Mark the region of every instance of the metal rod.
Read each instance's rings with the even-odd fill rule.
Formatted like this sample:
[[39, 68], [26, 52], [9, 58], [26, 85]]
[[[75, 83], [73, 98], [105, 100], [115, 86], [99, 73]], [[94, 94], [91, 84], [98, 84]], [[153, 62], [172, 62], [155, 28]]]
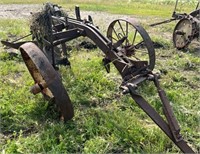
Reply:
[[31, 33], [29, 34], [24, 36], [13, 41], [11, 43], [17, 42], [18, 41], [31, 35], [33, 35]]
[[132, 45], [134, 45], [136, 37], [137, 32], [136, 28], [135, 30], [134, 37], [133, 38]]
[[172, 17], [176, 14], [176, 9], [178, 4], [178, 0], [176, 0], [176, 2], [175, 7], [173, 12]]
[[199, 5], [200, 2], [198, 2], [196, 7], [196, 11], [198, 9]]
[[125, 33], [121, 24], [119, 20], [118, 19], [118, 23], [122, 31], [124, 36], [125, 36]]
[[128, 22], [126, 22], [126, 37], [127, 35], [126, 43], [126, 47], [129, 43], [128, 38]]

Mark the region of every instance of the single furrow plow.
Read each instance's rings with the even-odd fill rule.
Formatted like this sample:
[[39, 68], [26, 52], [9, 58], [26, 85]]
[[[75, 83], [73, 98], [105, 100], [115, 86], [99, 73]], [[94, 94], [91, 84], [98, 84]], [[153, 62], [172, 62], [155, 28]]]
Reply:
[[[66, 90], [62, 83], [60, 73], [59, 75], [57, 65], [64, 61], [63, 65], [71, 65], [67, 57], [67, 51], [66, 42], [82, 36], [90, 38], [98, 47], [103, 52], [105, 56], [102, 61], [108, 74], [110, 71], [110, 64], [113, 64], [121, 75], [122, 81], [120, 87], [122, 90], [123, 94], [130, 94], [133, 99], [138, 105], [160, 128], [180, 149], [183, 153], [194, 153], [194, 152], [180, 134], [180, 128], [169, 102], [164, 91], [160, 86], [158, 81], [159, 75], [152, 72], [155, 65], [155, 51], [151, 40], [148, 34], [142, 26], [133, 18], [124, 18], [115, 20], [109, 25], [106, 38], [93, 23], [92, 17], [88, 15], [88, 19], [81, 19], [79, 7], [75, 7], [76, 18], [71, 18], [65, 13], [61, 9], [58, 5], [48, 3], [44, 6], [44, 10], [38, 13], [33, 15], [33, 20], [30, 28], [31, 30], [32, 40], [28, 41], [20, 41], [18, 40], [13, 42], [1, 41], [4, 45], [20, 50], [22, 57], [35, 83], [31, 88], [31, 92], [34, 94], [43, 93], [44, 98], [54, 100], [58, 107], [61, 114], [61, 118], [66, 121], [72, 119], [74, 115], [74, 111], [73, 106]], [[137, 87], [146, 80], [154, 82], [155, 86], [157, 89], [162, 105], [165, 117], [165, 120], [137, 91]]]

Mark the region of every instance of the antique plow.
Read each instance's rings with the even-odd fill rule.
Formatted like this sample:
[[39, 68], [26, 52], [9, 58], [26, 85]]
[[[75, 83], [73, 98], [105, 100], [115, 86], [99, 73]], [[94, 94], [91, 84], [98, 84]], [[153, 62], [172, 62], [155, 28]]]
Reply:
[[174, 10], [172, 14], [172, 18], [164, 21], [155, 23], [150, 25], [151, 27], [158, 25], [171, 22], [172, 21], [179, 20], [174, 29], [173, 34], [173, 41], [174, 47], [175, 47], [180, 50], [180, 49], [184, 49], [187, 48], [190, 43], [195, 39], [199, 39], [200, 33], [200, 11], [199, 4], [200, 2], [197, 2], [197, 4], [195, 10], [189, 13], [177, 13], [176, 11], [178, 3], [178, 0], [176, 0], [176, 2]]
[[[58, 106], [62, 117], [65, 120], [70, 120], [74, 114], [74, 110], [68, 94], [63, 85], [58, 70], [57, 64], [60, 64], [60, 61], [65, 61], [64, 65], [71, 65], [66, 56], [66, 42], [81, 36], [90, 38], [102, 51], [104, 54], [103, 63], [107, 72], [110, 73], [110, 64], [113, 64], [121, 75], [123, 80], [120, 86], [124, 94], [130, 94], [133, 99], [138, 105], [161, 129], [180, 149], [183, 153], [194, 153], [194, 152], [183, 139], [180, 133], [180, 128], [165, 93], [160, 87], [158, 79], [158, 75], [152, 72], [155, 65], [155, 53], [153, 44], [148, 34], [141, 25], [132, 18], [126, 18], [114, 20], [109, 26], [107, 32], [107, 37], [105, 37], [93, 23], [92, 17], [88, 15], [88, 19], [81, 20], [79, 7], [75, 7], [76, 18], [70, 18], [56, 5], [47, 3], [44, 10], [36, 15], [31, 26], [32, 41], [24, 42], [13, 42], [1, 41], [5, 45], [20, 50], [23, 59], [29, 71], [35, 82], [35, 84], [31, 89], [32, 94], [42, 93], [46, 99], [53, 99]], [[166, 120], [163, 119], [156, 111], [137, 91], [139, 84], [146, 80], [154, 82], [159, 94], [162, 104], [164, 113]]]

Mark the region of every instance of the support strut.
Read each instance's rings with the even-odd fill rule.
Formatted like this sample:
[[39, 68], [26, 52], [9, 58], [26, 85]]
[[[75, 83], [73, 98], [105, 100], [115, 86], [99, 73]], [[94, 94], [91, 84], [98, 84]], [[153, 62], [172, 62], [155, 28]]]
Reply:
[[[180, 128], [176, 119], [174, 115], [168, 100], [165, 93], [161, 88], [159, 85], [159, 83], [158, 79], [156, 75], [153, 75], [154, 82], [159, 94], [159, 96], [163, 104], [163, 108], [165, 116], [166, 116], [167, 122], [159, 115], [156, 111], [142, 96], [137, 93], [134, 85], [130, 83], [127, 84], [127, 87], [130, 94], [133, 99], [144, 112], [157, 124], [160, 128], [175, 144], [183, 153], [194, 153], [194, 151], [190, 148], [186, 142], [182, 137], [180, 133]], [[152, 73], [150, 76], [151, 76], [152, 79]]]

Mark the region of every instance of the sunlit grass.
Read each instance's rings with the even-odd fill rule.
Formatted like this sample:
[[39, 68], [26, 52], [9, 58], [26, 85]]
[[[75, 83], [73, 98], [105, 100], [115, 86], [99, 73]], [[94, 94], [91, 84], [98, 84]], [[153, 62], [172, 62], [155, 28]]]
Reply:
[[[75, 5], [79, 5], [83, 10], [94, 11], [104, 11], [117, 14], [141, 15], [150, 16], [150, 15], [157, 16], [168, 17], [172, 17], [171, 16], [174, 10], [175, 1], [167, 0], [159, 0], [155, 1], [151, 0], [146, 0], [142, 1], [138, 0], [131, 0], [133, 1], [127, 0], [122, 0], [124, 1], [117, 0], [113, 3], [112, 1], [98, 0], [99, 1], [91, 0], [83, 0], [85, 1], [79, 0], [51, 0], [50, 2], [62, 5], [62, 6], [73, 9]], [[184, 1], [180, 1], [177, 10], [179, 12], [184, 12], [188, 13], [195, 9], [196, 3], [196, 1], [192, 0], [186, 2]], [[46, 0], [30, 0], [26, 1], [18, 0], [1, 0], [0, 4], [43, 4], [47, 2]]]
[[0, 22], [0, 38], [1, 40], [12, 39], [9, 41], [13, 41], [21, 36], [24, 36], [30, 33], [30, 30], [28, 26], [29, 24], [29, 20], [25, 20], [11, 19], [13, 20], [7, 19], [1, 19]]
[[[57, 116], [53, 106], [49, 108], [47, 102], [42, 99], [41, 95], [35, 96], [29, 93], [29, 88], [33, 82], [22, 60], [18, 58], [10, 59], [10, 56], [1, 53], [1, 60], [0, 64], [2, 72], [0, 81], [2, 86], [0, 88], [3, 92], [0, 97], [1, 105], [1, 129], [4, 136], [3, 143], [0, 148], [8, 153], [19, 152], [24, 153], [53, 152], [68, 152], [72, 153], [81, 152], [107, 153], [118, 152], [124, 153], [131, 152], [180, 152], [149, 118], [146, 114], [140, 110], [129, 96], [122, 96], [119, 92], [118, 87], [121, 80], [114, 70], [107, 75], [101, 63], [102, 58], [96, 50], [88, 52], [84, 50], [80, 52], [74, 51], [71, 55], [70, 60], [73, 68], [60, 67], [63, 76], [62, 80], [72, 100], [75, 111], [75, 116], [72, 121], [65, 124], [58, 121]], [[193, 82], [194, 85], [198, 83], [199, 79], [195, 79], [183, 70], [185, 69], [185, 61], [188, 56], [195, 65], [199, 64], [197, 59], [191, 55], [184, 53], [184, 59], [177, 58], [176, 54], [172, 55], [170, 51], [162, 49], [157, 52], [161, 53], [157, 59], [158, 65], [155, 67], [160, 70], [167, 69], [168, 73], [162, 75], [161, 84], [166, 91], [169, 99], [174, 109], [176, 117], [181, 125], [182, 133], [186, 139], [190, 139], [190, 143], [196, 148], [198, 147], [198, 127], [199, 107], [198, 103], [199, 97], [197, 90], [187, 86], [187, 82]], [[152, 83], [146, 83], [139, 89], [141, 94], [162, 114], [161, 103], [156, 94], [156, 90]], [[161, 55], [171, 55], [171, 59], [164, 60]], [[189, 72], [196, 74], [197, 69], [193, 69]], [[174, 57], [179, 62], [173, 63]], [[177, 70], [183, 71], [181, 74]]]
[[[0, 59], [0, 124], [0, 151], [3, 153], [177, 153], [181, 152], [136, 104], [129, 95], [122, 95], [119, 89], [121, 79], [112, 64], [111, 69], [111, 73], [107, 74], [102, 64], [102, 52], [97, 49], [90, 51], [85, 50], [81, 48], [77, 50], [75, 46], [70, 53], [71, 68], [62, 66], [60, 68], [63, 83], [69, 94], [75, 109], [75, 117], [71, 121], [64, 123], [59, 121], [55, 106], [51, 106], [43, 99], [41, 94], [35, 96], [29, 92], [30, 86], [34, 83], [20, 55], [7, 54], [1, 46]], [[200, 116], [199, 111], [200, 110], [199, 83], [200, 62], [199, 57], [195, 55], [196, 51], [192, 48], [188, 48], [188, 52], [178, 51], [174, 48], [171, 39], [174, 23], [172, 23], [152, 28], [148, 26], [150, 20], [142, 20], [150, 35], [153, 41], [163, 44], [163, 48], [156, 48], [156, 57], [157, 55], [155, 70], [161, 73], [161, 85], [166, 92], [182, 130], [181, 131], [184, 137], [190, 144], [195, 151], [199, 151], [200, 147], [199, 120]], [[112, 3], [107, 1], [83, 1], [67, 1], [67, 4], [63, 7], [72, 7], [75, 3], [79, 4], [83, 9], [93, 10], [97, 9], [117, 13], [122, 13], [121, 6], [125, 7], [125, 13], [130, 14], [134, 7], [141, 8], [141, 14], [150, 15], [156, 13], [156, 16], [162, 16], [163, 19], [170, 14], [174, 4], [170, 1], [166, 2], [151, 1], [151, 3], [156, 5], [165, 4], [170, 6], [169, 13], [164, 15], [164, 6], [162, 12], [157, 12], [147, 13], [150, 6], [155, 9], [153, 5], [145, 4], [143, 7], [140, 1], [131, 1], [129, 6], [126, 1], [117, 1], [118, 4], [111, 6], [105, 6]], [[14, 20], [0, 19], [0, 39], [12, 39], [29, 33], [28, 21], [24, 20]], [[146, 82], [141, 85], [138, 90], [155, 108], [163, 117], [162, 105], [152, 82]], [[54, 1], [60, 3], [66, 3], [63, 1]], [[22, 3], [22, 1], [14, 1], [17, 3]], [[42, 1], [34, 2], [39, 3], [44, 3]], [[1, 3], [9, 2], [3, 0]], [[106, 4], [102, 4], [98, 6], [99, 2]], [[14, 36], [9, 35], [14, 34]]]

